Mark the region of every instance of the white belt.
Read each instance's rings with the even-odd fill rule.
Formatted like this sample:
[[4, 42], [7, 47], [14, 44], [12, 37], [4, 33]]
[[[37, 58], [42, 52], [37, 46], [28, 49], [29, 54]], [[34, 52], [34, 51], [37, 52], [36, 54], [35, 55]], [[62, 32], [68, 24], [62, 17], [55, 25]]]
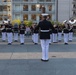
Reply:
[[49, 30], [39, 30], [42, 32], [49, 32]]

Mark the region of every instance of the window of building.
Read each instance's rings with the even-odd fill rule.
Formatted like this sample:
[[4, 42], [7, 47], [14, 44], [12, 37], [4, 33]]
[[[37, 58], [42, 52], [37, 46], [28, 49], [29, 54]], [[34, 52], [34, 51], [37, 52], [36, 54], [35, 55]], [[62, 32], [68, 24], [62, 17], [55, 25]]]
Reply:
[[73, 8], [75, 8], [75, 4], [74, 3]]
[[51, 0], [46, 0], [47, 2], [51, 2]]
[[20, 19], [20, 14], [15, 14], [15, 19]]
[[11, 0], [7, 0], [7, 2], [11, 2]]
[[28, 5], [23, 5], [23, 11], [28, 11]]
[[0, 6], [0, 11], [3, 11], [3, 6]]
[[23, 15], [23, 20], [28, 20], [28, 15], [26, 14]]
[[[50, 14], [47, 16], [47, 20], [52, 20], [52, 14]], [[42, 15], [40, 13], [39, 20], [42, 20]]]
[[36, 16], [37, 15], [33, 14], [31, 15], [31, 19], [35, 21], [36, 20]]
[[42, 6], [44, 5], [40, 5], [39, 10], [40, 12], [42, 10]]
[[20, 2], [22, 0], [11, 0], [13, 1], [17, 1], [15, 2], [19, 1]]
[[42, 20], [42, 15], [40, 13], [39, 17], [39, 20]]
[[74, 10], [73, 15], [76, 15], [76, 12]]
[[48, 10], [51, 11], [52, 11], [52, 5], [48, 5]]
[[4, 2], [11, 2], [11, 0], [1, 0]]
[[3, 2], [7, 2], [7, 0], [3, 0]]
[[76, 8], [76, 5], [74, 3], [73, 8]]
[[52, 14], [49, 14], [47, 17], [48, 20], [52, 20]]
[[14, 11], [15, 10], [16, 11], [20, 11], [20, 5], [15, 5]]
[[7, 20], [8, 16], [8, 15], [3, 14], [3, 17], [1, 18], [5, 19], [6, 18]]
[[32, 11], [36, 11], [36, 5], [32, 5], [31, 8]]
[[44, 2], [46, 0], [39, 0], [40, 2]]
[[11, 15], [9, 14], [8, 13], [8, 18], [11, 19]]
[[10, 11], [10, 6], [7, 6], [7, 10]]
[[7, 11], [7, 5], [4, 5], [3, 8], [4, 11]]
[[0, 21], [2, 21], [2, 19], [3, 15], [0, 15]]
[[26, 2], [29, 0], [24, 0]]
[[40, 12], [45, 13], [46, 10], [44, 5], [40, 5], [39, 11], [42, 11]]

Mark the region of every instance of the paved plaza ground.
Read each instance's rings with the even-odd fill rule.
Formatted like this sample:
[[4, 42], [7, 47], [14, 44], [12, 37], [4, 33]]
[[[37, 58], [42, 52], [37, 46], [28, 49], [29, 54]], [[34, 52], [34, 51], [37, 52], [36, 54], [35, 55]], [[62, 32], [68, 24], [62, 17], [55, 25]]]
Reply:
[[41, 59], [41, 49], [40, 42], [38, 45], [34, 45], [32, 42], [31, 37], [27, 38], [29, 37], [25, 37], [25, 43], [24, 45], [20, 45], [20, 43], [18, 42], [13, 42], [12, 45], [7, 45], [7, 42], [2, 42], [0, 37], [0, 75], [76, 75], [76, 39], [75, 35], [72, 42], [71, 43], [70, 41], [68, 45], [64, 45], [63, 39], [62, 42], [57, 43], [53, 43], [50, 45], [49, 54], [49, 61], [47, 62], [43, 62], [39, 59]]

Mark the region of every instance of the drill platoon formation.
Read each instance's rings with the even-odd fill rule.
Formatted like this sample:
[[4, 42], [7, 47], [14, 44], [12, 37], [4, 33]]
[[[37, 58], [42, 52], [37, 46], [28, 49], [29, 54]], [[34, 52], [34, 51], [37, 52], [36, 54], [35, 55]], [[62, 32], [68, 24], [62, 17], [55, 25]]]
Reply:
[[[27, 36], [28, 38], [30, 33], [32, 36], [32, 40], [34, 44], [38, 44], [40, 34], [40, 30], [36, 29], [37, 25], [38, 27], [37, 23], [32, 23], [31, 27], [26, 26], [23, 22], [23, 20], [19, 26], [16, 22], [13, 26], [10, 22], [11, 21], [3, 21], [3, 24], [1, 24], [0, 32], [1, 32], [2, 41], [4, 42], [8, 41], [8, 45], [11, 45], [13, 41], [16, 42], [18, 42], [20, 39], [20, 43], [22, 46], [25, 42], [25, 39]], [[63, 22], [63, 26], [58, 25], [56, 24], [52, 25], [53, 27], [53, 29], [50, 29], [49, 33], [50, 31], [50, 39], [49, 44], [60, 42], [62, 41], [62, 37], [63, 37], [64, 43], [66, 46], [70, 40], [70, 43], [73, 39], [73, 25], [76, 21], [75, 22], [72, 18], [72, 20], [66, 21]], [[26, 33], [26, 37], [25, 36]]]
[[[7, 41], [9, 46], [10, 45], [11, 45], [14, 39], [15, 43], [16, 42], [20, 41], [20, 45], [24, 45], [25, 41], [25, 39], [27, 37], [29, 37], [30, 32], [32, 36], [32, 40], [35, 45], [37, 45], [39, 41], [38, 41], [40, 37], [41, 48], [42, 50], [42, 56], [41, 61], [44, 61], [45, 62], [49, 60], [49, 53], [48, 55], [49, 49], [49, 45], [53, 43], [55, 43], [62, 42], [62, 38], [63, 38], [64, 44], [67, 45], [68, 45], [69, 40], [71, 43], [73, 39], [73, 27], [74, 29], [73, 24], [75, 24], [76, 22], [76, 20], [71, 19], [70, 21], [65, 21], [63, 22], [63, 26], [56, 24], [53, 25], [49, 20], [45, 14], [42, 18], [42, 19], [38, 24], [36, 23], [32, 23], [32, 26], [31, 27], [27, 26], [23, 23], [23, 20], [19, 26], [16, 22], [13, 26], [10, 22], [9, 20], [8, 22], [6, 21], [5, 20], [1, 26], [0, 30], [2, 35], [2, 40], [3, 42]], [[25, 36], [25, 32], [26, 34], [26, 37]]]

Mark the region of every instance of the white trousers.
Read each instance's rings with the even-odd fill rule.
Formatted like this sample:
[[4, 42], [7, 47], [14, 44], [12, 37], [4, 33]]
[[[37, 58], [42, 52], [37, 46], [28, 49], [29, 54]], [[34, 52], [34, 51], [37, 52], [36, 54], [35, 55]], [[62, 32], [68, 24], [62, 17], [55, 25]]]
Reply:
[[57, 42], [57, 34], [54, 34], [53, 32], [53, 42]]
[[33, 34], [33, 39], [34, 43], [38, 43], [38, 34], [33, 33], [35, 34]]
[[2, 32], [2, 40], [5, 41], [6, 39], [6, 32]]
[[24, 34], [20, 34], [20, 43], [24, 43]]
[[14, 33], [14, 40], [18, 40], [18, 33]]
[[68, 33], [64, 33], [64, 43], [68, 43], [68, 36], [69, 34]]
[[61, 41], [62, 39], [62, 32], [58, 32], [58, 41]]
[[34, 43], [34, 34], [32, 34], [32, 40]]
[[50, 38], [49, 43], [52, 43], [53, 38], [52, 34], [50, 34]]
[[12, 43], [12, 36], [13, 36], [12, 32], [8, 33], [7, 32], [7, 37], [8, 43]]
[[73, 32], [69, 32], [69, 40], [72, 41], [73, 39]]
[[44, 60], [48, 60], [49, 59], [48, 55], [49, 47], [49, 39], [45, 40], [44, 38], [44, 40], [40, 40], [41, 44], [42, 52], [42, 59]]

